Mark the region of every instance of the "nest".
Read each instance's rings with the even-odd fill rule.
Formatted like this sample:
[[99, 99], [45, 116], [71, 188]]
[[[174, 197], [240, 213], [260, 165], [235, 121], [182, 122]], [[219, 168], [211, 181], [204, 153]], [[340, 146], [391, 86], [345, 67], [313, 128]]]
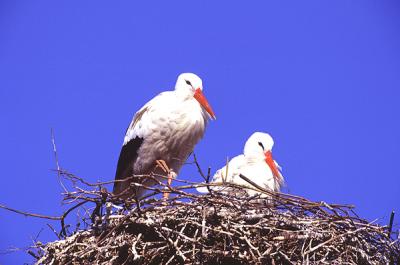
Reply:
[[[113, 213], [115, 199], [102, 188], [89, 191], [70, 192], [70, 199], [76, 203], [80, 200], [95, 203], [96, 207], [87, 219], [93, 220], [86, 229], [69, 234], [64, 231], [65, 235], [63, 239], [43, 245], [37, 245], [37, 264], [400, 264], [400, 243], [391, 239], [388, 227], [370, 223], [357, 216], [353, 211], [351, 206], [313, 202], [293, 195], [271, 192], [258, 187], [253, 187], [261, 195], [250, 197], [239, 192], [211, 192], [205, 196], [186, 191], [187, 189], [207, 185], [192, 182], [176, 187], [166, 187], [171, 195], [168, 200], [156, 199], [152, 196], [161, 193], [162, 189], [152, 188], [153, 193], [139, 201], [125, 202], [125, 206]], [[233, 184], [227, 184], [232, 191], [245, 188]]]

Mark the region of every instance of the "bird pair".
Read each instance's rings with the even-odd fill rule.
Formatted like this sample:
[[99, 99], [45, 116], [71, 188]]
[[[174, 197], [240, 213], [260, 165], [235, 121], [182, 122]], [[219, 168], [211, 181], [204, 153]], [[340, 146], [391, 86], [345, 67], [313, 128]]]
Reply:
[[[113, 193], [124, 200], [133, 196], [140, 199], [146, 192], [148, 187], [156, 185], [162, 181], [166, 171], [169, 186], [198, 142], [203, 137], [208, 121], [217, 118], [203, 93], [202, 80], [196, 75], [192, 73], [182, 73], [178, 78], [174, 90], [161, 93], [148, 102], [136, 113], [127, 130], [119, 158], [116, 173]], [[245, 145], [244, 154], [233, 158], [228, 165], [217, 171], [213, 178], [212, 182], [232, 182], [238, 184], [250, 185], [248, 182], [244, 183], [240, 175], [244, 175], [259, 186], [278, 192], [284, 179], [279, 171], [277, 163], [273, 160], [271, 151], [273, 144], [271, 136], [265, 133], [256, 132], [248, 140]], [[200, 192], [206, 192], [207, 189], [198, 188]], [[248, 189], [248, 193], [252, 195], [255, 191]]]

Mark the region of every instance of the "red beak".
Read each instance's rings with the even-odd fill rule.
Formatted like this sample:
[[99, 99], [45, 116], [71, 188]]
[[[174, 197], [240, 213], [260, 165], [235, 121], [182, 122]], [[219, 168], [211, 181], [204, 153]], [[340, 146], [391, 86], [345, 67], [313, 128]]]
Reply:
[[265, 151], [265, 160], [268, 165], [270, 168], [275, 178], [278, 180], [282, 177], [279, 176], [281, 176], [277, 167], [274, 161], [272, 156], [272, 152], [271, 151], [267, 151], [266, 153]]
[[202, 92], [203, 91], [199, 88], [198, 88], [195, 90], [194, 97], [200, 104], [210, 115], [215, 121], [216, 117], [212, 109], [207, 100]]

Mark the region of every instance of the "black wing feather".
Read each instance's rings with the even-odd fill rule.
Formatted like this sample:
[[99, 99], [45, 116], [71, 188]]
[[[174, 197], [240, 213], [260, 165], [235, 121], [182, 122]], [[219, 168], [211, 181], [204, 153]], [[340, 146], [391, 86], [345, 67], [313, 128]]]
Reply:
[[[137, 158], [139, 149], [142, 144], [144, 139], [139, 137], [136, 137], [132, 139], [122, 147], [119, 158], [116, 171], [115, 180], [122, 180], [129, 177], [133, 175], [133, 165]], [[130, 182], [114, 182], [113, 194], [118, 194], [124, 191], [128, 186]]]

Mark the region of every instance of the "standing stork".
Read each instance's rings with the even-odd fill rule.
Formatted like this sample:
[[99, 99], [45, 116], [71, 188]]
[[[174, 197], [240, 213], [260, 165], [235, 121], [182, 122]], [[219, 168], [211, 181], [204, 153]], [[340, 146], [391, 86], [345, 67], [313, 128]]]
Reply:
[[[203, 137], [208, 120], [216, 118], [214, 112], [203, 94], [202, 80], [196, 75], [192, 73], [182, 73], [178, 78], [174, 90], [160, 93], [141, 108], [134, 116], [126, 132], [116, 171], [113, 193], [124, 199], [134, 196], [141, 198], [147, 190], [143, 186], [131, 187], [132, 182], [141, 184], [148, 187], [156, 185], [157, 181], [146, 176], [151, 174], [164, 175], [165, 171], [159, 166], [157, 161], [163, 161], [168, 167], [168, 184], [170, 184], [198, 142]], [[163, 197], [168, 197], [166, 192]], [[162, 177], [157, 179], [162, 181]]]
[[[223, 187], [223, 182], [224, 183], [233, 183], [249, 187], [253, 186], [239, 175], [244, 176], [259, 186], [272, 191], [279, 191], [284, 182], [283, 177], [279, 170], [279, 166], [272, 156], [272, 149], [274, 142], [272, 138], [269, 134], [260, 132], [255, 132], [250, 137], [245, 144], [243, 154], [237, 156], [230, 160], [228, 164], [215, 173], [211, 182], [216, 183], [221, 183], [222, 186], [210, 186], [210, 189], [223, 192], [232, 190], [228, 187]], [[246, 193], [251, 196], [257, 194], [257, 192], [251, 189], [245, 189]], [[208, 192], [207, 187], [200, 187], [196, 189], [202, 193]]]

